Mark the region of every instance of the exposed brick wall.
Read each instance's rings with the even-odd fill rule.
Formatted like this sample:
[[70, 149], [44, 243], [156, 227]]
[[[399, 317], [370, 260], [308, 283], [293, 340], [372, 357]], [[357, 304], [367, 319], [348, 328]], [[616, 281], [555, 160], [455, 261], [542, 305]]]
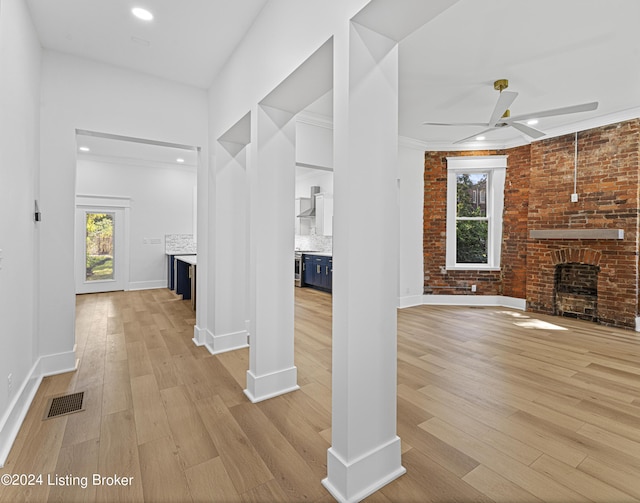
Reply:
[[638, 309], [638, 208], [640, 136], [640, 120], [633, 120], [578, 133], [577, 203], [570, 202], [574, 181], [574, 134], [531, 143], [531, 180], [529, 202], [529, 229], [603, 228], [624, 229], [625, 240], [529, 240], [527, 259], [528, 267], [526, 297], [529, 310], [549, 313], [553, 313], [553, 278], [559, 250], [574, 256], [569, 260], [590, 263], [593, 255], [599, 255], [598, 298], [598, 318], [602, 324], [634, 327]]
[[[424, 293], [443, 294], [471, 294], [465, 287], [476, 283], [478, 295], [503, 295], [527, 299], [528, 310], [553, 314], [554, 308], [554, 276], [557, 257], [567, 256], [589, 258], [597, 256], [600, 268], [598, 283], [598, 317], [601, 323], [632, 328], [639, 310], [638, 281], [638, 247], [640, 172], [640, 118], [578, 133], [578, 203], [570, 203], [574, 180], [574, 134], [558, 137], [503, 151], [425, 152], [424, 243]], [[463, 271], [444, 272], [446, 261], [446, 211], [447, 157], [467, 155], [493, 155], [504, 154], [509, 155], [505, 191], [505, 207], [503, 219], [502, 268], [501, 272]], [[625, 229], [625, 240], [535, 240], [528, 237], [530, 229], [607, 228]]]
[[424, 207], [424, 233], [423, 237], [424, 263], [424, 293], [439, 294], [470, 294], [470, 285], [476, 284], [477, 288], [476, 295], [502, 295], [502, 288], [501, 273], [497, 271], [445, 271], [446, 260], [447, 164], [446, 157], [461, 156], [498, 155], [505, 152], [492, 150], [493, 151], [478, 151], [426, 152], [424, 179], [425, 184]]
[[529, 191], [531, 175], [530, 170], [531, 161], [530, 154], [530, 144], [520, 147], [507, 150], [508, 158], [508, 165], [505, 183], [503, 223], [503, 239], [501, 257], [501, 276], [503, 287], [503, 295], [523, 299], [526, 293], [527, 253]]

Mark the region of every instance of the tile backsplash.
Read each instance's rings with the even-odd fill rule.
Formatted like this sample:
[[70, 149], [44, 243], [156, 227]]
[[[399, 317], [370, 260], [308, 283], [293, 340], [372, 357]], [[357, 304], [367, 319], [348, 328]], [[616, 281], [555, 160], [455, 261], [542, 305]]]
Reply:
[[165, 237], [165, 253], [169, 255], [190, 254], [196, 254], [197, 246], [193, 234], [167, 234]]
[[312, 235], [295, 235], [295, 250], [327, 252], [332, 252], [332, 236]]

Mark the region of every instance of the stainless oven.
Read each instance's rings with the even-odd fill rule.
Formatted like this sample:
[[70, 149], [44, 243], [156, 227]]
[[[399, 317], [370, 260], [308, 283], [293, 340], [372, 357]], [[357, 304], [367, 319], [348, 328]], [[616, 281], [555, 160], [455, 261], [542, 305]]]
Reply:
[[302, 287], [303, 264], [304, 264], [302, 257], [302, 253], [295, 252], [294, 257], [294, 285], [297, 287]]

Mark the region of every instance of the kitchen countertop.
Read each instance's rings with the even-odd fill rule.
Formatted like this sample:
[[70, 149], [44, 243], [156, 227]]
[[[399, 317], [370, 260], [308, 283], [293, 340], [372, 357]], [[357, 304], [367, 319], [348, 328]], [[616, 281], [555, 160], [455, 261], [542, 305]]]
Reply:
[[311, 251], [306, 251], [296, 250], [296, 253], [301, 253], [305, 255], [314, 255], [319, 256], [332, 257], [332, 252]]
[[178, 255], [173, 258], [192, 265], [197, 265], [197, 255]]

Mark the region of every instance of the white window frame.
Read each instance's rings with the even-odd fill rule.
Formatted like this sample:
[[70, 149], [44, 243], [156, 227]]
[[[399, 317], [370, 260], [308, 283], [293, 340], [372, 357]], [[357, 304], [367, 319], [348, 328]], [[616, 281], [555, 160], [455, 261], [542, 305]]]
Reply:
[[[447, 210], [446, 233], [446, 270], [500, 270], [504, 200], [504, 190], [508, 155], [496, 155], [494, 156], [475, 156], [447, 157]], [[486, 192], [488, 227], [488, 260], [486, 264], [456, 263], [456, 231], [457, 179], [458, 174], [475, 172], [488, 173]]]

